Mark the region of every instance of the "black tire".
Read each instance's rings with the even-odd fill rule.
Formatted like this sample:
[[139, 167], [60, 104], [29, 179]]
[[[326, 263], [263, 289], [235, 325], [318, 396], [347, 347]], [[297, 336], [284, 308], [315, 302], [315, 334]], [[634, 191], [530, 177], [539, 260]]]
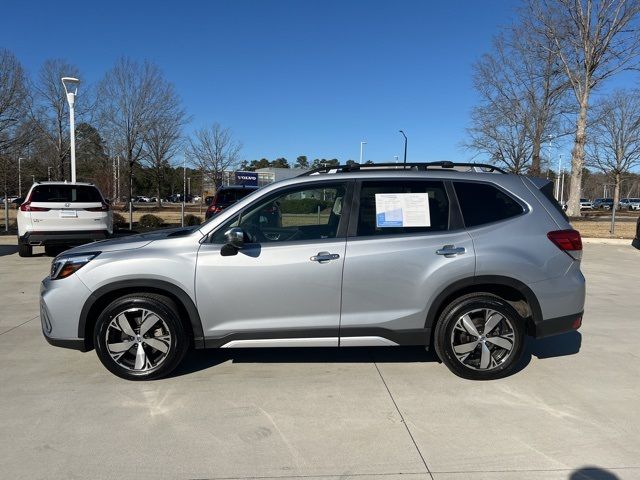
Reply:
[[[168, 375], [180, 364], [189, 347], [188, 335], [181, 320], [175, 303], [170, 299], [161, 295], [146, 293], [134, 293], [115, 300], [108, 305], [99, 316], [94, 331], [94, 343], [97, 355], [105, 367], [115, 375], [128, 380], [151, 380], [161, 378]], [[141, 319], [136, 315], [144, 310], [154, 314], [160, 319], [153, 331], [166, 335], [157, 336], [145, 334], [139, 336]], [[109, 337], [111, 346], [133, 342], [133, 345], [120, 356], [120, 363], [113, 358], [106, 343]], [[137, 337], [128, 336], [122, 329], [114, 327], [114, 322], [121, 326], [120, 315], [127, 310], [129, 326]], [[170, 339], [163, 341], [168, 351], [163, 352], [145, 343], [145, 338], [156, 343], [158, 338], [165, 339], [167, 333]], [[137, 355], [142, 347], [145, 364], [143, 369], [136, 371]], [[148, 368], [145, 362], [154, 356], [163, 358], [156, 365], [152, 365], [150, 359]], [[123, 338], [113, 338], [118, 335]]]
[[58, 246], [46, 245], [45, 248], [45, 255], [54, 257], [63, 252], [66, 248], [67, 247], [62, 246]]
[[32, 246], [28, 244], [23, 243], [19, 243], [19, 249], [18, 253], [20, 257], [31, 257], [33, 252]]
[[[434, 334], [435, 349], [442, 362], [455, 374], [463, 378], [474, 380], [492, 380], [510, 375], [517, 366], [523, 352], [525, 336], [525, 322], [513, 307], [503, 299], [490, 293], [472, 293], [458, 298], [445, 308], [437, 322]], [[503, 317], [490, 333], [498, 332], [498, 335], [486, 335], [480, 317], [484, 309], [494, 311]], [[477, 327], [476, 332], [480, 337], [474, 335], [467, 330], [459, 329], [463, 317], [468, 314]], [[454, 351], [454, 339], [459, 339], [458, 348], [468, 345], [472, 348], [468, 356], [464, 358], [464, 351], [459, 357]], [[483, 368], [482, 357], [484, 351], [488, 351], [489, 366]], [[512, 344], [510, 349], [496, 346], [493, 341], [506, 342]], [[473, 348], [476, 337], [478, 341]]]

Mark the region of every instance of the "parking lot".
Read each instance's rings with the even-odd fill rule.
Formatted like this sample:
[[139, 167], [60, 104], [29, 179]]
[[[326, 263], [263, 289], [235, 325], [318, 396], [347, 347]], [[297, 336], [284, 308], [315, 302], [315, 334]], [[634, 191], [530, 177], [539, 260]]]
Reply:
[[0, 238], [0, 477], [14, 479], [93, 478], [381, 478], [457, 480], [466, 479], [640, 479], [640, 408], [640, 339], [638, 287], [640, 252], [627, 245], [585, 244], [583, 268], [589, 286], [583, 327], [579, 332], [529, 343], [521, 370], [509, 378], [491, 382], [475, 382], [458, 379], [423, 349], [392, 349], [195, 351], [169, 379], [138, 383], [123, 381], [103, 369], [94, 352], [82, 353], [49, 346], [41, 335], [38, 313], [39, 280], [48, 273], [50, 257], [19, 258], [14, 238]]

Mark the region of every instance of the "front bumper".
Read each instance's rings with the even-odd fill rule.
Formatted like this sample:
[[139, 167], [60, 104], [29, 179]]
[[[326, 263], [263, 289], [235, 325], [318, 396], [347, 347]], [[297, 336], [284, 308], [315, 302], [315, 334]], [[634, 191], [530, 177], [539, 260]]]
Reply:
[[50, 345], [86, 351], [85, 339], [78, 336], [79, 313], [91, 293], [88, 289], [75, 274], [59, 280], [52, 280], [47, 277], [42, 281], [40, 291], [40, 316], [43, 334]]
[[76, 245], [109, 238], [109, 234], [108, 230], [83, 230], [81, 231], [29, 231], [19, 238], [19, 243], [33, 245]]

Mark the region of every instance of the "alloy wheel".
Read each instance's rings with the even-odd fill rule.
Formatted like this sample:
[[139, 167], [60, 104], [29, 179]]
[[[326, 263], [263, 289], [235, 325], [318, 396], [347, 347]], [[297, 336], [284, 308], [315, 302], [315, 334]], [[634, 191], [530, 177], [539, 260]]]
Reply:
[[510, 357], [515, 345], [515, 332], [511, 320], [496, 310], [485, 308], [472, 310], [459, 317], [452, 330], [450, 339], [452, 348], [456, 358], [464, 366], [475, 370], [486, 371], [492, 370], [500, 366]]
[[121, 312], [113, 317], [109, 323], [105, 333], [105, 341], [108, 353], [115, 363], [124, 368], [136, 372], [144, 372], [160, 366], [166, 359], [171, 349], [172, 339], [170, 331], [164, 319], [159, 315], [151, 310], [140, 308], [132, 308]]

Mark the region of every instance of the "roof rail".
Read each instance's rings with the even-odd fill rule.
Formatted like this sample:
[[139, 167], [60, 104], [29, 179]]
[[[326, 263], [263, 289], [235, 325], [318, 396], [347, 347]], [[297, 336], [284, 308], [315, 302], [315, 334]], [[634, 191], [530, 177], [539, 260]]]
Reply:
[[324, 173], [344, 173], [361, 171], [366, 170], [402, 170], [425, 171], [431, 169], [453, 169], [457, 167], [468, 167], [470, 171], [507, 174], [508, 172], [494, 165], [479, 163], [463, 163], [447, 161], [440, 161], [436, 162], [391, 163], [358, 164], [357, 163], [342, 165], [328, 165], [310, 170], [298, 176], [300, 177]]

